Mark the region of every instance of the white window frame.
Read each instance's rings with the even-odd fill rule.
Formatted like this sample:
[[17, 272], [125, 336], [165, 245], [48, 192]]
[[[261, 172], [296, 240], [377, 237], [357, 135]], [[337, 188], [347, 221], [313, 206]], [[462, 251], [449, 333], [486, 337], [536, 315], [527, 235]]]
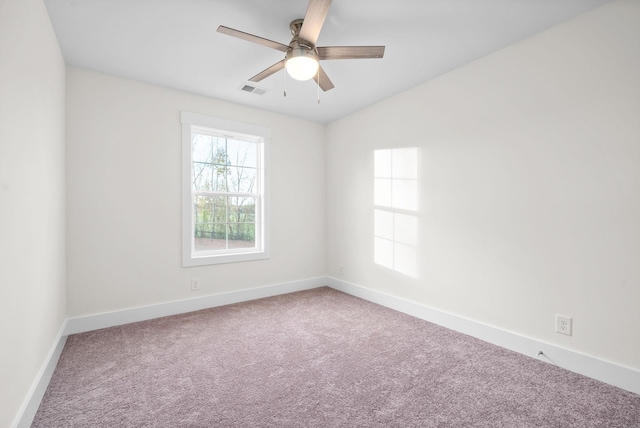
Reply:
[[[270, 129], [262, 126], [239, 122], [181, 110], [182, 137], [182, 267], [188, 267], [266, 259], [270, 258], [269, 241], [269, 186], [268, 177]], [[256, 141], [258, 145], [258, 187], [259, 201], [256, 212], [256, 248], [227, 250], [219, 250], [207, 252], [194, 252], [194, 218], [193, 207], [194, 195], [192, 183], [193, 172], [192, 153], [192, 132], [199, 128], [205, 128], [213, 133], [238, 137], [242, 139]]]

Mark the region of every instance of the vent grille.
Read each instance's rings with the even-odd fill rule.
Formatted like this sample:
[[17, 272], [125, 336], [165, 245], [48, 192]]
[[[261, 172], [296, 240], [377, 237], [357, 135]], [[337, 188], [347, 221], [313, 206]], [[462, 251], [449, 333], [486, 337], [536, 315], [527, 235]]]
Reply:
[[243, 84], [240, 88], [240, 90], [258, 95], [263, 95], [268, 91], [265, 89], [254, 86], [246, 84]]

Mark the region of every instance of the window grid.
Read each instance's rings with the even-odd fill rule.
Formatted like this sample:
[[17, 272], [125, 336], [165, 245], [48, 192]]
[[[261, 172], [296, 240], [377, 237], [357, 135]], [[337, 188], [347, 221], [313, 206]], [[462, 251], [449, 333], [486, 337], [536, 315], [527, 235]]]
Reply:
[[[260, 224], [261, 198], [259, 193], [249, 191], [255, 189], [260, 189], [260, 174], [257, 173], [259, 168], [258, 141], [246, 141], [240, 137], [223, 135], [209, 129], [197, 128], [192, 130], [192, 182], [193, 230], [191, 247], [192, 253], [199, 255], [214, 255], [231, 251], [239, 253], [260, 249]], [[239, 143], [249, 144], [254, 153], [255, 166], [246, 166], [246, 151], [242, 163], [237, 156], [233, 161], [230, 156], [229, 140]], [[210, 148], [207, 161], [195, 160], [194, 151], [197, 141], [202, 139], [209, 140]], [[253, 178], [247, 192], [229, 190], [232, 188], [239, 190], [242, 186], [242, 177], [244, 170], [253, 171]], [[211, 170], [211, 182], [205, 182], [204, 187], [212, 190], [199, 190], [198, 178], [208, 166]], [[240, 172], [235, 184], [229, 176], [232, 168]], [[213, 213], [213, 215], [199, 219], [198, 213]], [[214, 174], [221, 175], [223, 181], [214, 180]], [[216, 215], [221, 206], [225, 213]], [[246, 200], [253, 201], [253, 204], [245, 205]], [[199, 203], [201, 199], [205, 200], [204, 204]], [[224, 242], [214, 242], [220, 240]]]
[[270, 130], [265, 127], [189, 112], [181, 111], [182, 133], [182, 263], [184, 267], [265, 259], [269, 259], [269, 214], [268, 185], [265, 167], [268, 163], [268, 153]]

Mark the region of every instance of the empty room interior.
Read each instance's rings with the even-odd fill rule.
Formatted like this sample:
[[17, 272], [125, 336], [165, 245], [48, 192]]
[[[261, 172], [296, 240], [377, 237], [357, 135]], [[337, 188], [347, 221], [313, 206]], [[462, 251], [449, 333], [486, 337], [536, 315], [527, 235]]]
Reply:
[[[384, 320], [400, 322], [412, 335], [392, 343], [408, 355], [415, 351], [424, 332], [440, 337], [465, 337], [485, 355], [507, 353], [535, 371], [548, 368], [609, 389], [635, 405], [605, 417], [640, 422], [640, 0], [395, 1], [364, 0], [204, 1], [2, 0], [0, 14], [0, 427], [23, 427], [56, 413], [36, 413], [44, 399], [55, 400], [56, 368], [88, 335], [117, 330], [125, 344], [127, 329], [167, 324], [206, 313], [221, 319], [254, 310], [258, 329], [269, 324], [259, 299], [277, 316], [292, 313], [305, 301], [317, 312], [285, 324], [301, 337], [335, 337], [336, 341], [387, 334]], [[331, 401], [331, 410], [321, 410], [324, 398], [317, 398], [315, 413], [289, 405], [284, 413], [254, 416], [266, 426], [297, 426], [286, 412], [310, 418], [303, 426], [449, 426], [572, 426], [545, 424], [545, 404], [525, 416], [542, 418], [536, 422], [462, 423], [454, 407], [449, 417], [409, 397], [391, 411], [391, 395], [358, 418]], [[182, 426], [260, 426], [254, 423], [203, 415], [193, 409]], [[348, 328], [323, 330], [309, 320], [330, 318], [343, 306], [353, 313]], [[341, 359], [323, 343], [314, 349], [313, 370], [330, 369]], [[312, 57], [316, 67], [304, 81], [294, 78], [289, 64], [302, 57]], [[411, 361], [438, 359], [436, 349], [396, 363], [419, 377], [425, 373]], [[266, 344], [281, 333], [277, 328], [254, 340]], [[81, 422], [47, 426], [128, 426]], [[418, 418], [403, 425], [390, 423], [410, 413]], [[245, 343], [244, 328], [226, 344]], [[217, 323], [207, 320], [200, 325], [216, 334]], [[296, 397], [321, 393], [319, 384]], [[385, 354], [372, 353], [382, 368]], [[355, 366], [344, 373], [359, 373], [367, 367]], [[367, 391], [349, 390], [347, 400]], [[599, 402], [607, 398], [584, 387]]]

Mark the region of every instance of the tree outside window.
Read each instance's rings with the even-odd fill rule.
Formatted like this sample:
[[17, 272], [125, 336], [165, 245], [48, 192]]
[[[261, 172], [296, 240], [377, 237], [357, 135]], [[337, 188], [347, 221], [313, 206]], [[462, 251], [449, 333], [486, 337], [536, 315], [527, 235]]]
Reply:
[[223, 136], [212, 135], [204, 130], [195, 130], [192, 134], [192, 168], [194, 252], [250, 248], [256, 248], [256, 212], [259, 195], [256, 191], [258, 177], [257, 152], [257, 143]]

